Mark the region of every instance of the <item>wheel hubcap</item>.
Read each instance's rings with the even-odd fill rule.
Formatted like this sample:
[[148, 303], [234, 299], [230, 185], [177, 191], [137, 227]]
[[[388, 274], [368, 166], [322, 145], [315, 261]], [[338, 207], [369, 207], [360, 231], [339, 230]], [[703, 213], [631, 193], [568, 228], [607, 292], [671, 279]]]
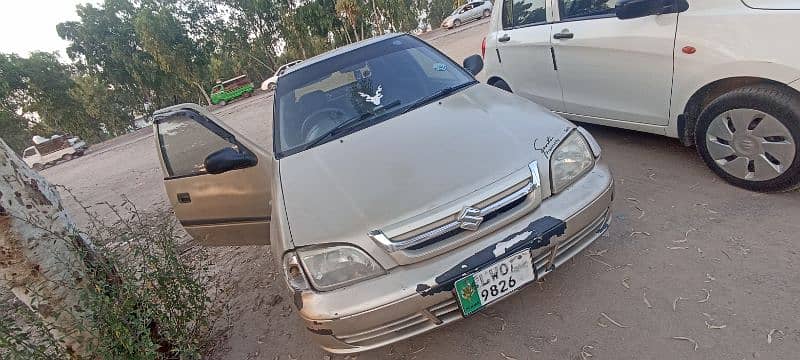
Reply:
[[775, 178], [784, 173], [793, 162], [796, 154], [796, 145], [789, 129], [774, 117], [768, 114], [752, 109], [732, 109], [719, 115], [710, 123], [705, 139], [708, 151], [712, 159], [727, 173], [741, 179], [755, 181], [763, 181]]

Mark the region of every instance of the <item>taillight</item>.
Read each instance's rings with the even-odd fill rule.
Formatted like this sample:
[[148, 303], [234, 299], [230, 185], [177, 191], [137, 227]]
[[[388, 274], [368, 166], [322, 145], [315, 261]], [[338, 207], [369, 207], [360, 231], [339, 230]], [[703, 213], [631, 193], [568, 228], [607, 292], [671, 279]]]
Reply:
[[482, 41], [481, 50], [481, 54], [485, 59], [486, 45], [486, 37], [484, 37]]

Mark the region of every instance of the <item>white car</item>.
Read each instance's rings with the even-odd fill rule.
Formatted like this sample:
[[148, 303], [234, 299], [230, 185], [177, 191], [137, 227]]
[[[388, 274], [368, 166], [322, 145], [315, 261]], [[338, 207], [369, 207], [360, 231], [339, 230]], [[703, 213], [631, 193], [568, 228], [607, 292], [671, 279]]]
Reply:
[[296, 60], [280, 66], [273, 76], [269, 78], [262, 82], [261, 86], [261, 90], [267, 91], [271, 91], [275, 89], [277, 82], [278, 77], [283, 74], [286, 70], [295, 65], [303, 61], [301, 60]]
[[60, 135], [55, 135], [51, 138], [43, 138], [39, 136], [34, 136], [34, 146], [26, 148], [23, 152], [23, 161], [34, 170], [40, 171], [61, 161], [69, 161], [76, 157], [82, 156], [88, 147], [86, 142], [77, 137], [71, 137], [67, 138]]
[[774, 0], [506, 0], [497, 4], [483, 45], [488, 83], [530, 99], [569, 119], [653, 133], [678, 138], [687, 146], [696, 145], [698, 152], [713, 171], [734, 185], [757, 191], [783, 191], [800, 187], [800, 51], [794, 44], [800, 18], [800, 1]]
[[452, 14], [443, 20], [441, 27], [451, 29], [469, 21], [475, 20], [491, 16], [493, 4], [489, 1], [474, 1], [465, 4], [454, 10]]

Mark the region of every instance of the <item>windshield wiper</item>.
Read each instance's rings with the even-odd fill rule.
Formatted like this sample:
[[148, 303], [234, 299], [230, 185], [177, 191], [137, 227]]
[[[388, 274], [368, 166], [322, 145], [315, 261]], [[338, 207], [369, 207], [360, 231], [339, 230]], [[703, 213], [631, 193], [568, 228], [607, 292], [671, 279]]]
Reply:
[[302, 150], [306, 150], [325, 142], [334, 136], [360, 123], [376, 116], [379, 112], [384, 111], [399, 105], [401, 103], [398, 99], [385, 105], [378, 107], [372, 111], [366, 112], [346, 120], [324, 134], [305, 144]]
[[425, 105], [440, 98], [455, 92], [461, 89], [474, 84], [478, 81], [473, 81], [471, 82], [463, 83], [461, 84], [441, 89], [428, 96], [424, 97], [413, 103], [404, 109], [401, 113], [406, 113], [410, 111]]

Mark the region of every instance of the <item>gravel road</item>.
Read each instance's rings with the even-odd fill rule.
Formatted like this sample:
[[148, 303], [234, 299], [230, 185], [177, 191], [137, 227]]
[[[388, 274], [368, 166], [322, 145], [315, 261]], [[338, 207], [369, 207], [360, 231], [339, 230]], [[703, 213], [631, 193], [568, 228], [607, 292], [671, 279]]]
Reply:
[[[777, 194], [752, 193], [727, 185], [708, 170], [692, 149], [681, 146], [677, 140], [624, 130], [586, 125], [602, 145], [604, 159], [611, 165], [617, 185], [613, 221], [608, 235], [541, 282], [469, 319], [396, 345], [359, 355], [359, 359], [429, 359], [452, 358], [506, 359], [603, 359], [792, 359], [800, 352], [800, 237], [800, 192]], [[308, 342], [303, 325], [295, 317], [281, 279], [276, 273], [267, 247], [212, 248], [220, 290], [230, 309], [230, 328], [211, 356], [217, 359], [324, 359], [325, 354]], [[167, 206], [151, 134], [144, 131], [105, 144], [89, 155], [43, 171], [50, 181], [68, 186], [84, 203], [118, 202], [123, 193], [144, 209]], [[244, 134], [270, 149], [272, 94], [261, 94], [216, 110], [216, 115]], [[424, 37], [459, 62], [467, 55], [480, 52], [480, 43], [488, 25], [485, 20], [448, 33], [439, 29]], [[675, 338], [689, 338], [697, 342], [696, 352], [691, 342]]]

